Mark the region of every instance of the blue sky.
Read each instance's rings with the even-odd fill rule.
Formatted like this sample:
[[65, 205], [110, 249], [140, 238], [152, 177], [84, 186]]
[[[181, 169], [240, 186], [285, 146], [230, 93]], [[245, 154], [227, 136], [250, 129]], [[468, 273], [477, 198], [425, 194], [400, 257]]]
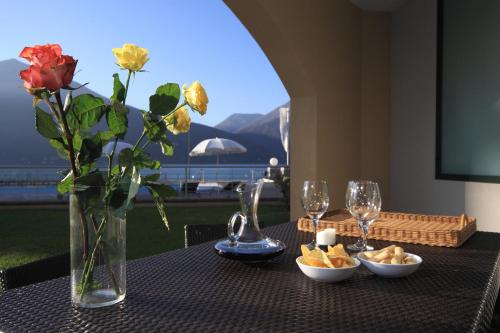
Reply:
[[187, 83], [197, 79], [205, 86], [210, 100], [208, 112], [205, 116], [193, 115], [193, 121], [213, 126], [232, 113], [264, 113], [289, 100], [287, 92], [267, 58], [253, 38], [223, 2], [218, 0], [173, 0], [161, 1], [149, 0], [51, 1], [50, 5], [39, 1], [0, 1], [0, 25], [1, 37], [0, 60], [16, 58], [23, 47], [37, 44], [60, 43], [64, 54], [69, 54], [79, 60], [76, 81], [90, 82], [89, 88], [109, 97], [111, 93], [113, 72], [119, 72], [125, 81], [125, 72], [118, 69], [111, 51], [112, 47], [120, 47], [126, 42], [136, 44], [149, 49], [151, 60], [145, 65], [146, 73], [138, 73], [129, 93], [128, 103], [141, 108], [147, 108], [149, 96], [153, 93], [158, 85], [169, 82]]

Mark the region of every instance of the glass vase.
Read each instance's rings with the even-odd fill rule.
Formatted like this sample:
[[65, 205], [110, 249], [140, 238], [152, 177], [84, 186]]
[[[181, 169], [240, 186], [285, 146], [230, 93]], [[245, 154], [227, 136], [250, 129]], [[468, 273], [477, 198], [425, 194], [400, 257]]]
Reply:
[[71, 291], [72, 303], [78, 307], [91, 308], [103, 307], [120, 302], [125, 298], [126, 290], [126, 223], [125, 218], [118, 218], [111, 209], [107, 208], [102, 199], [105, 188], [98, 188], [81, 192], [73, 192], [70, 196], [70, 242], [71, 264]]

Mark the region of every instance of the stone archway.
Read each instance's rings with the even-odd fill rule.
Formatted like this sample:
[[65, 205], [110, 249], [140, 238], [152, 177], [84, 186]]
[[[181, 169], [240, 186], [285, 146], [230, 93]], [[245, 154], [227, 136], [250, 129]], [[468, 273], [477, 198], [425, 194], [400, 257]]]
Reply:
[[223, 0], [253, 36], [268, 57], [291, 97], [291, 216], [293, 220], [303, 214], [299, 198], [303, 179], [326, 179], [330, 185], [330, 190], [333, 197], [333, 207], [344, 207], [345, 184], [349, 179], [363, 177], [379, 181], [387, 203], [389, 187], [389, 135], [390, 73], [389, 69], [390, 41], [390, 15], [382, 13], [367, 13], [360, 10], [347, 0], [316, 0], [312, 1], [292, 0], [257, 1]]

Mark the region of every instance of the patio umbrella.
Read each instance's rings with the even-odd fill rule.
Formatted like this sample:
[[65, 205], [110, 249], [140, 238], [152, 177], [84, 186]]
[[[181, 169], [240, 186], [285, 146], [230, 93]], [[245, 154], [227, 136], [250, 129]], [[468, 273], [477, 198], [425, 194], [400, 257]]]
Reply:
[[[115, 152], [114, 151], [115, 156], [118, 156], [120, 152], [124, 149], [133, 147], [132, 145], [125, 142], [119, 141], [118, 141], [116, 145]], [[113, 148], [114, 142], [109, 142], [103, 147], [102, 151], [103, 155], [110, 156]]]
[[244, 153], [248, 150], [246, 148], [237, 142], [229, 139], [219, 138], [211, 138], [200, 142], [193, 148], [189, 154], [190, 157], [197, 156], [217, 156], [217, 165], [219, 165], [219, 155], [228, 154]]
[[[118, 140], [114, 153], [113, 160], [115, 161], [117, 160], [119, 155], [122, 150], [128, 148], [132, 148], [133, 146], [132, 145], [125, 142], [119, 141]], [[114, 142], [108, 142], [102, 149], [102, 155], [108, 157], [110, 156], [113, 148]]]

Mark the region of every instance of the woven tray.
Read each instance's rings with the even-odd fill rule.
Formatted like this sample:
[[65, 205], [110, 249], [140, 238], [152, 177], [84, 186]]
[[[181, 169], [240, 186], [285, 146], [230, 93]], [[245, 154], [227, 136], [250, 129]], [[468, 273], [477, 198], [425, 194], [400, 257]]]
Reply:
[[[372, 239], [428, 245], [432, 246], [459, 247], [476, 231], [476, 219], [465, 215], [455, 216], [420, 215], [414, 214], [387, 212], [381, 212], [378, 219], [370, 226], [368, 238]], [[325, 214], [318, 224], [318, 231], [328, 228], [335, 228], [338, 235], [345, 236], [360, 236], [360, 231], [355, 220], [351, 216], [345, 209], [338, 209]], [[313, 232], [312, 222], [308, 217], [303, 217], [298, 220], [298, 227], [299, 231]]]

